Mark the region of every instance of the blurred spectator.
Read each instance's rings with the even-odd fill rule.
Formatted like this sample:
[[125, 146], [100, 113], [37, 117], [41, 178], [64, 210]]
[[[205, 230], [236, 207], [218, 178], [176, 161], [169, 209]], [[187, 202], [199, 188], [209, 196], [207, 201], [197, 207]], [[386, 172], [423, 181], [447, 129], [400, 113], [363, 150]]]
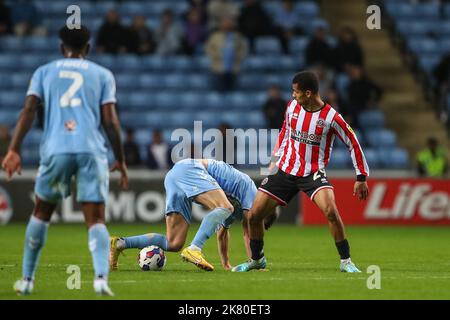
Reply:
[[17, 0], [13, 2], [11, 13], [13, 29], [16, 36], [22, 36], [33, 35], [38, 36], [46, 36], [47, 32], [46, 28], [42, 24], [41, 16], [34, 4], [30, 1], [26, 0]]
[[205, 46], [205, 50], [211, 61], [211, 68], [215, 78], [216, 86], [219, 91], [228, 91], [233, 89], [236, 79], [236, 77], [240, 70], [240, 66], [242, 61], [247, 54], [247, 48], [245, 40], [241, 34], [234, 29], [234, 22], [231, 18], [225, 17], [221, 23], [221, 28], [210, 36]]
[[326, 38], [327, 34], [326, 28], [320, 25], [315, 31], [313, 35], [310, 39], [306, 48], [305, 54], [306, 56], [306, 63], [309, 65], [322, 64], [329, 67], [333, 65], [332, 56], [332, 48], [328, 43]]
[[298, 13], [295, 12], [294, 1], [292, 0], [283, 0], [282, 3], [276, 13], [275, 18], [275, 22], [276, 32], [280, 40], [281, 45], [284, 53], [287, 54], [289, 53], [289, 40], [293, 37], [297, 35], [301, 35], [304, 33], [302, 29], [298, 24]]
[[147, 149], [148, 153], [147, 160], [147, 164], [148, 168], [155, 170], [156, 169], [169, 169], [173, 164], [171, 158], [171, 149], [168, 143], [165, 142], [163, 138], [162, 132], [158, 130], [154, 130], [152, 136], [152, 142], [149, 144]]
[[182, 31], [180, 27], [176, 21], [175, 21], [173, 12], [169, 9], [166, 9], [163, 13], [161, 24], [156, 33], [157, 44], [157, 48], [156, 53], [160, 55], [172, 55], [177, 53], [181, 50]]
[[432, 177], [444, 177], [448, 171], [448, 166], [447, 149], [443, 147], [439, 146], [438, 140], [434, 137], [430, 137], [427, 141], [427, 147], [423, 150], [418, 153], [417, 158], [418, 167], [417, 168], [419, 176]]
[[183, 52], [188, 55], [194, 55], [197, 51], [201, 44], [203, 44], [207, 37], [207, 30], [206, 26], [202, 24], [200, 12], [198, 9], [191, 9], [188, 13], [187, 20], [184, 27], [183, 46]]
[[208, 29], [211, 31], [216, 31], [220, 26], [222, 19], [226, 17], [233, 19], [233, 20], [237, 18], [239, 14], [239, 10], [236, 4], [231, 0], [211, 0], [208, 5], [207, 11], [208, 13]]
[[267, 129], [278, 129], [282, 127], [285, 113], [287, 105], [287, 100], [283, 99], [281, 89], [276, 85], [272, 85], [268, 90], [268, 97], [266, 101], [263, 106], [263, 112], [266, 119]]
[[9, 133], [8, 127], [1, 125], [0, 126], [0, 163], [1, 163], [8, 150], [11, 138], [10, 134]]
[[[216, 159], [219, 160], [223, 161], [230, 164], [234, 164], [235, 163], [236, 153], [236, 140], [234, 134], [233, 137], [233, 141], [229, 140], [229, 136], [227, 136], [227, 131], [228, 129], [232, 129], [230, 125], [226, 122], [222, 122], [219, 126], [218, 128], [220, 131], [222, 135], [223, 141], [222, 139], [223, 144], [222, 149], [222, 155], [216, 155]], [[230, 154], [227, 152], [229, 150]], [[228, 155], [230, 159], [227, 158]]]
[[324, 91], [324, 92], [323, 96], [327, 103], [329, 103], [335, 110], [340, 111], [338, 95], [336, 90], [331, 88], [327, 90], [329, 91]]
[[5, 35], [11, 33], [11, 12], [9, 6], [6, 5], [3, 0], [0, 0], [0, 36]]
[[323, 92], [327, 92], [333, 87], [334, 77], [334, 73], [332, 69], [325, 66], [321, 64], [317, 64], [310, 69], [316, 73], [319, 80], [319, 87], [322, 93]]
[[132, 53], [143, 54], [150, 54], [154, 52], [156, 48], [156, 45], [152, 31], [147, 27], [145, 18], [142, 16], [135, 16], [133, 19], [132, 25], [129, 30], [129, 35], [130, 39], [129, 42], [128, 51]]
[[121, 24], [119, 13], [115, 10], [110, 10], [107, 14], [104, 22], [100, 28], [97, 35], [97, 51], [101, 53], [110, 53], [114, 54], [127, 52], [127, 45], [129, 40], [128, 35], [127, 29]]
[[355, 32], [350, 27], [344, 27], [340, 32], [338, 43], [334, 50], [334, 54], [336, 61], [336, 69], [340, 72], [344, 71], [346, 66], [349, 65], [363, 66], [363, 61], [364, 59], [362, 50]]
[[447, 88], [449, 87], [450, 79], [450, 53], [447, 53], [441, 60], [438, 65], [434, 68], [433, 73], [434, 76], [436, 81], [437, 86], [439, 89], [444, 87]]
[[[190, 7], [188, 11], [188, 15], [191, 10], [197, 10], [200, 16], [200, 20], [202, 25], [207, 25], [208, 21], [208, 11], [207, 13], [208, 7], [208, 0], [189, 0]], [[184, 20], [187, 20], [187, 16], [186, 19]]]
[[272, 32], [272, 22], [270, 17], [265, 10], [261, 4], [258, 0], [245, 0], [244, 5], [242, 6], [238, 20], [238, 27], [240, 32], [249, 39], [250, 49], [253, 53], [254, 49], [254, 41], [256, 37], [267, 35]]
[[381, 97], [382, 93], [381, 88], [368, 78], [363, 68], [358, 66], [352, 66], [348, 67], [350, 78], [350, 82], [347, 89], [347, 95], [348, 99], [344, 114], [351, 118], [353, 124], [356, 128], [358, 127], [357, 118], [357, 114], [366, 109], [369, 108], [375, 107]]
[[135, 140], [134, 130], [129, 128], [126, 132], [126, 139], [124, 143], [124, 151], [126, 159], [126, 162], [128, 166], [137, 166], [141, 164], [141, 159], [139, 151], [139, 147]]

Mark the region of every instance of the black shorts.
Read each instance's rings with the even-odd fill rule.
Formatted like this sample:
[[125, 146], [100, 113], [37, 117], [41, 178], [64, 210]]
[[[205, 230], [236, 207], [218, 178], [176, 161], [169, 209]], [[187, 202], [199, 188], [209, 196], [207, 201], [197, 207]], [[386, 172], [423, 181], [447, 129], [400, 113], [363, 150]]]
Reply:
[[306, 177], [298, 177], [285, 173], [280, 169], [276, 174], [268, 176], [262, 181], [259, 190], [267, 194], [277, 201], [280, 205], [284, 206], [300, 191], [305, 192], [310, 198], [312, 200], [318, 191], [325, 188], [333, 188], [326, 176], [326, 173], [322, 171], [318, 171]]

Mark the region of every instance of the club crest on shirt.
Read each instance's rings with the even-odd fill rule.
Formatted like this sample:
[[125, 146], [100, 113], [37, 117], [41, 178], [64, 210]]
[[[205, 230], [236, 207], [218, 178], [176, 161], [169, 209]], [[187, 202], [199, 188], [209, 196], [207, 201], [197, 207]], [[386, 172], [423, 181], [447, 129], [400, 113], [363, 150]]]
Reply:
[[65, 125], [66, 130], [70, 131], [74, 131], [76, 128], [76, 122], [73, 120], [70, 120], [66, 121], [64, 125]]
[[327, 124], [325, 120], [323, 119], [318, 119], [317, 122], [317, 126], [323, 128], [327, 126]]

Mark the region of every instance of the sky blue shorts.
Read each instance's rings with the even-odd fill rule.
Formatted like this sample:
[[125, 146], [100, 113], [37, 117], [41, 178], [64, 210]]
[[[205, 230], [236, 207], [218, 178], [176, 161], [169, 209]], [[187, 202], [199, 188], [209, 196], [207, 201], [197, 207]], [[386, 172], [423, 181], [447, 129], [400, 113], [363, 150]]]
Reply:
[[177, 162], [173, 167], [166, 175], [164, 183], [166, 194], [166, 215], [175, 212], [181, 214], [190, 225], [192, 218], [192, 198], [202, 193], [213, 190], [220, 189], [220, 187], [216, 180], [211, 176], [209, 174], [201, 162], [193, 159], [187, 159]]
[[73, 176], [75, 177], [77, 186], [77, 202], [92, 202], [105, 203], [107, 198], [109, 187], [109, 171], [107, 158], [103, 156], [98, 156], [90, 154], [61, 154], [51, 156], [41, 161], [39, 168], [35, 186], [35, 194], [41, 199], [48, 202], [55, 203], [71, 194], [71, 181]]

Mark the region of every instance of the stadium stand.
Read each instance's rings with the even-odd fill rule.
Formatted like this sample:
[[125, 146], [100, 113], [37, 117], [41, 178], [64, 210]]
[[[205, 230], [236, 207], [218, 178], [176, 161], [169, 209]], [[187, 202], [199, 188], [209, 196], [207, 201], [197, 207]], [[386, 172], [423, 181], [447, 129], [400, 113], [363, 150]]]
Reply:
[[[179, 55], [168, 56], [123, 54], [115, 55], [95, 53], [95, 46], [88, 58], [112, 70], [116, 78], [120, 119], [124, 128], [130, 127], [136, 129], [136, 140], [143, 151], [149, 142], [151, 129], [164, 129], [164, 136], [170, 138], [170, 130], [177, 128], [192, 130], [194, 120], [203, 120], [203, 128], [216, 128], [221, 122], [227, 122], [234, 128], [266, 128], [265, 120], [261, 111], [268, 87], [273, 84], [280, 85], [287, 101], [290, 97], [290, 83], [294, 73], [306, 67], [304, 55], [310, 36], [318, 25], [327, 28], [327, 23], [320, 15], [320, 5], [315, 1], [297, 1], [296, 10], [300, 17], [309, 17], [298, 21], [305, 34], [291, 39], [289, 43], [289, 55], [283, 54], [278, 38], [274, 36], [259, 37], [255, 44], [255, 52], [244, 60], [236, 89], [228, 93], [220, 93], [213, 90], [210, 77], [208, 58], [202, 53], [193, 56]], [[13, 128], [24, 99], [25, 90], [33, 71], [41, 64], [59, 58], [57, 31], [64, 23], [66, 9], [70, 1], [33, 0], [39, 10], [48, 33], [47, 37], [18, 37], [11, 35], [0, 37], [0, 123]], [[408, 48], [420, 56], [422, 64], [429, 72], [445, 50], [443, 37], [450, 34], [450, 23], [436, 24], [441, 14], [428, 6], [412, 7], [403, 2], [399, 3], [387, 3], [388, 12], [398, 18], [398, 29], [407, 38]], [[359, 116], [358, 138], [363, 143], [370, 168], [407, 168], [409, 164], [407, 152], [397, 146], [395, 134], [386, 128], [383, 113], [378, 110], [365, 110]], [[108, 10], [117, 8], [124, 24], [128, 24], [134, 15], [145, 15], [148, 26], [153, 30], [158, 27], [162, 12], [170, 7], [180, 20], [189, 7], [188, 1], [180, 0], [161, 1], [157, 0], [145, 5], [136, 0], [118, 2], [110, 1], [78, 1], [82, 11], [82, 21], [91, 29], [94, 38]], [[38, 160], [38, 146], [41, 132], [34, 128], [24, 144], [24, 165], [36, 165]], [[337, 141], [330, 165], [334, 168], [344, 169], [352, 167], [351, 160], [341, 142]], [[349, 79], [346, 74], [339, 73], [335, 76], [336, 90], [344, 100]], [[264, 8], [273, 16], [279, 8], [277, 1], [264, 1]], [[423, 23], [416, 22], [413, 29], [407, 22], [412, 17], [421, 17]], [[437, 38], [429, 39], [427, 33], [437, 31]], [[337, 40], [330, 35], [329, 43], [334, 46]], [[450, 18], [450, 7], [446, 7], [446, 17]], [[383, 158], [379, 158], [379, 150], [383, 150]], [[236, 1], [239, 6], [243, 1]]]

